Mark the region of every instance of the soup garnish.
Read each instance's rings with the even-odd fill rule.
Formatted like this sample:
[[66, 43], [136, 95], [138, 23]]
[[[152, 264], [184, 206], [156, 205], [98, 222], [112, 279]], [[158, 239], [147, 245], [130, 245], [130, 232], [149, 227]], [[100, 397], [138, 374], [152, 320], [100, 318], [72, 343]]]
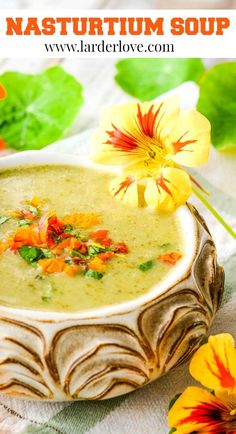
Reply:
[[64, 218], [60, 218], [52, 211], [42, 213], [42, 202], [36, 197], [30, 200], [26, 202], [24, 207], [13, 211], [9, 211], [9, 216], [2, 216], [0, 219], [0, 224], [3, 224], [11, 218], [15, 220], [16, 226], [16, 231], [9, 235], [6, 240], [0, 242], [0, 253], [12, 251], [18, 254], [29, 264], [39, 268], [40, 272], [47, 274], [64, 272], [70, 276], [74, 276], [78, 273], [82, 273], [87, 277], [91, 277], [99, 280], [102, 278], [106, 268], [106, 263], [116, 255], [128, 253], [128, 247], [123, 241], [116, 243], [110, 238], [108, 230], [102, 229], [92, 232], [87, 236], [80, 231], [89, 228], [101, 223], [101, 218], [97, 215], [92, 213], [88, 214], [79, 213], [66, 215]]

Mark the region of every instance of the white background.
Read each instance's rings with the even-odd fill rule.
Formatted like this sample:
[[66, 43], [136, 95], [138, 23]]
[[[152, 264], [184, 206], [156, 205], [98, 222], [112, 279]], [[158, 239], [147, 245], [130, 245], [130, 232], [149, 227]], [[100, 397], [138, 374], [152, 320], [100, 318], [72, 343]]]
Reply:
[[[158, 17], [165, 17], [165, 35], [161, 36], [154, 35], [148, 36], [88, 36], [83, 37], [85, 42], [98, 43], [104, 38], [109, 43], [117, 42], [120, 39], [127, 43], [173, 43], [175, 46], [175, 53], [158, 53], [157, 57], [204, 57], [208, 58], [223, 57], [235, 57], [236, 53], [235, 41], [236, 39], [236, 10], [193, 10], [177, 11], [179, 10], [159, 11], [150, 10], [147, 12], [140, 10], [85, 10], [64, 10], [56, 11], [51, 9], [43, 10], [27, 10], [2, 10], [0, 14], [0, 57], [9, 57], [9, 52], [12, 57], [57, 57], [59, 53], [47, 53], [44, 47], [44, 43], [75, 43], [82, 37], [71, 34], [67, 36], [6, 36], [6, 16], [23, 16], [26, 21], [28, 16], [38, 16], [40, 19], [46, 16], [50, 17], [61, 16], [77, 17], [88, 16], [138, 16], [151, 16], [154, 20]], [[228, 17], [232, 20], [230, 28], [225, 30], [224, 36], [204, 36], [200, 34], [193, 36], [173, 36], [170, 32], [170, 22], [171, 18], [180, 16], [184, 18], [191, 17]], [[85, 57], [89, 58], [96, 57], [138, 57], [138, 53], [99, 53], [70, 53], [66, 52], [60, 54], [60, 57], [73, 57], [71, 58]], [[140, 53], [139, 57], [150, 57], [150, 53]]]

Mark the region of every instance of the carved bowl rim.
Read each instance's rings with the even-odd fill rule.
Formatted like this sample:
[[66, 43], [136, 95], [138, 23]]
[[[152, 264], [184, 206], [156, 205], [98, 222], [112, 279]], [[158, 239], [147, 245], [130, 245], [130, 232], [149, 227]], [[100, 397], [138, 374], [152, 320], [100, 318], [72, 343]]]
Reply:
[[[184, 253], [183, 257], [178, 263], [173, 270], [164, 280], [157, 284], [145, 294], [130, 301], [108, 306], [75, 312], [67, 312], [45, 311], [29, 309], [16, 308], [0, 305], [1, 312], [5, 314], [20, 315], [27, 318], [41, 320], [47, 322], [78, 320], [82, 320], [108, 317], [128, 313], [154, 301], [161, 294], [167, 292], [188, 274], [192, 266], [197, 251], [199, 238], [197, 221], [188, 206], [185, 205], [178, 208], [175, 212], [180, 221], [184, 238]], [[12, 168], [24, 166], [48, 164], [46, 165], [67, 165], [90, 168], [100, 172], [119, 173], [119, 167], [118, 169], [113, 166], [104, 166], [91, 162], [88, 158], [77, 155], [66, 154], [62, 154], [48, 150], [40, 151], [25, 151], [3, 157], [0, 161], [0, 172]]]

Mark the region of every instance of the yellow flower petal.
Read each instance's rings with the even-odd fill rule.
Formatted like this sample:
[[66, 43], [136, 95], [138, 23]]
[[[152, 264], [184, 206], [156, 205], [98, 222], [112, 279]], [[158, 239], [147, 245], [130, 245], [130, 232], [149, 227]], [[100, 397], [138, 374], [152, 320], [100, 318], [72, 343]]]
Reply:
[[193, 357], [190, 364], [190, 372], [193, 377], [202, 384], [207, 387], [214, 390], [218, 388], [226, 388], [231, 389], [236, 387], [236, 351], [233, 337], [229, 334], [225, 333], [209, 337], [208, 343], [207, 343], [200, 347]]
[[210, 122], [202, 115], [195, 110], [191, 110], [180, 114], [169, 136], [169, 140], [172, 148], [172, 160], [179, 164], [190, 167], [197, 167], [203, 165], [208, 161], [210, 149]]
[[[132, 102], [127, 104], [110, 106], [103, 111], [100, 122], [99, 131], [93, 136], [93, 152], [92, 159], [97, 162], [103, 164], [124, 164], [130, 160], [129, 150], [136, 149], [136, 140], [132, 135], [136, 130], [136, 123], [137, 103]], [[120, 140], [127, 145], [123, 147], [128, 151], [126, 152], [117, 146], [115, 148], [110, 142], [110, 133], [115, 130], [117, 131], [117, 138], [121, 131]]]
[[127, 176], [121, 175], [122, 176], [118, 176], [111, 181], [110, 186], [110, 191], [113, 196], [124, 203], [133, 206], [138, 206], [139, 204], [138, 186], [137, 182], [134, 177]]
[[145, 200], [148, 206], [152, 208], [157, 209], [164, 211], [173, 211], [177, 207], [181, 205], [185, 204], [192, 192], [191, 182], [187, 173], [183, 170], [175, 168], [167, 168], [162, 169], [161, 175], [154, 179], [150, 179], [147, 183], [145, 194]]
[[[166, 135], [170, 132], [173, 125], [178, 119], [180, 113], [179, 98], [178, 96], [173, 96], [154, 104], [154, 103], [147, 102], [139, 104], [140, 108], [139, 113], [139, 125], [141, 126], [141, 130], [146, 137], [152, 137], [156, 138], [158, 142], [162, 142]], [[150, 124], [152, 124], [152, 120], [153, 118], [152, 113], [155, 117], [155, 122], [153, 123], [153, 134], [150, 134], [150, 130], [152, 131]], [[148, 124], [150, 125], [148, 129]]]
[[162, 144], [163, 145], [167, 136], [169, 135], [173, 127], [173, 126], [177, 121], [180, 114], [180, 105], [179, 98], [178, 96], [175, 96], [168, 98], [162, 102], [157, 127], [157, 136]]
[[169, 427], [176, 428], [176, 434], [188, 434], [197, 431], [199, 434], [229, 432], [227, 428], [232, 427], [229, 420], [230, 412], [221, 400], [214, 396], [209, 392], [198, 387], [188, 387], [178, 399], [170, 410], [168, 416]]
[[148, 102], [144, 103], [130, 103], [118, 106], [113, 106], [106, 109], [103, 114], [100, 125], [100, 131], [93, 137], [94, 145], [94, 154], [92, 157], [94, 161], [104, 164], [127, 164], [140, 161], [140, 167], [144, 167], [149, 162], [158, 165], [158, 155], [163, 153], [163, 145], [161, 137], [165, 137], [169, 132], [173, 123], [177, 120], [179, 112], [179, 102], [177, 97], [172, 97], [156, 104]]
[[233, 416], [234, 415], [236, 415], [236, 388], [232, 389], [228, 389], [220, 388], [218, 389], [216, 389], [215, 394], [219, 399], [221, 399], [230, 410], [230, 414]]

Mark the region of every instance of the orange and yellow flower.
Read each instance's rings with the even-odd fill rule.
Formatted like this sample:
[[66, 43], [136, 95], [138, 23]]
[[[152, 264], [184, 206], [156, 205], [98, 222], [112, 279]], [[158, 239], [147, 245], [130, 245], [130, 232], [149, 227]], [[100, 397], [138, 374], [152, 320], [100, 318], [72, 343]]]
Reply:
[[214, 391], [214, 394], [199, 387], [188, 387], [177, 400], [169, 411], [168, 420], [170, 427], [175, 428], [175, 434], [188, 434], [195, 432], [202, 434], [208, 433], [215, 434], [236, 434], [236, 350], [233, 337], [229, 334], [225, 333], [210, 337], [207, 343], [200, 347], [193, 357], [190, 364], [190, 374], [203, 385]]
[[210, 123], [204, 116], [193, 109], [182, 113], [179, 107], [178, 98], [173, 97], [159, 103], [139, 103], [133, 102], [119, 106], [109, 107], [102, 118], [99, 132], [95, 135], [96, 152], [93, 159], [100, 163], [122, 165], [124, 169], [122, 174], [112, 180], [110, 187], [111, 194], [125, 203], [136, 206], [148, 206], [152, 208], [170, 211], [185, 203], [193, 191], [190, 177], [183, 167], [199, 167], [208, 161], [210, 146]]

